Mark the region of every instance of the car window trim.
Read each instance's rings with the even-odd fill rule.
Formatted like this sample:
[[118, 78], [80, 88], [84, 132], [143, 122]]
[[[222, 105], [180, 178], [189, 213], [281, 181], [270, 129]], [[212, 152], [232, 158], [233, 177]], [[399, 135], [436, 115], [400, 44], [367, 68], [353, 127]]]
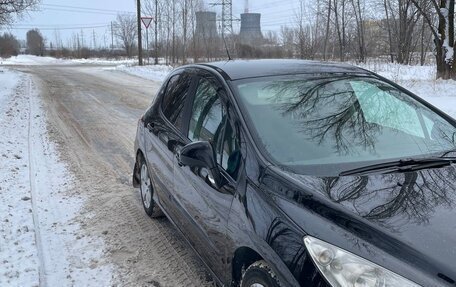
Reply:
[[168, 125], [172, 127], [177, 134], [181, 136], [186, 137], [188, 132], [189, 118], [191, 112], [191, 108], [189, 112], [189, 106], [188, 102], [192, 96], [195, 92], [196, 84], [195, 80], [196, 78], [195, 74], [184, 70], [182, 70], [177, 73], [170, 76], [166, 85], [168, 85], [171, 78], [177, 75], [184, 74], [182, 73], [188, 72], [191, 77], [191, 81], [189, 91], [190, 94], [186, 97], [184, 105], [184, 110], [182, 111], [183, 115], [183, 119], [182, 119], [184, 124], [179, 128], [175, 126], [175, 124], [170, 121], [163, 111], [163, 98], [165, 97], [166, 93], [168, 87], [167, 86], [160, 101], [160, 105], [159, 110], [160, 115], [165, 121]]

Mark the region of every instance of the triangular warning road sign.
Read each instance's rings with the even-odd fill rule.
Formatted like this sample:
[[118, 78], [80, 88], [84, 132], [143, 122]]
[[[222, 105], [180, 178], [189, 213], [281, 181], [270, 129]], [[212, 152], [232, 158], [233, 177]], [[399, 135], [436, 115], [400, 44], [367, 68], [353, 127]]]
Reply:
[[141, 17], [141, 20], [144, 25], [146, 29], [148, 29], [153, 19], [152, 17]]

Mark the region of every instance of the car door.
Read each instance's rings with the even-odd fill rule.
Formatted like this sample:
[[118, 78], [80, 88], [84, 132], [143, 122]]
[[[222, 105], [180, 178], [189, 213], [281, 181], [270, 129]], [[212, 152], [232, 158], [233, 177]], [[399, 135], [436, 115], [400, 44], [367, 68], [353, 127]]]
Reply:
[[166, 87], [162, 96], [151, 114], [145, 116], [145, 124], [147, 128], [145, 134], [145, 155], [147, 163], [150, 168], [150, 175], [154, 185], [154, 200], [158, 201], [162, 206], [167, 215], [174, 219], [176, 218], [172, 201], [173, 182], [173, 159], [174, 155], [172, 151], [173, 144], [181, 137], [181, 132], [185, 124], [184, 119], [184, 115], [186, 111], [188, 96], [191, 92], [193, 76], [189, 73], [185, 72], [180, 72], [170, 77]]
[[184, 227], [184, 232], [191, 237], [191, 242], [198, 252], [213, 271], [219, 276], [224, 276], [226, 260], [226, 229], [229, 213], [235, 190], [237, 175], [241, 160], [237, 131], [230, 122], [227, 110], [225, 91], [215, 78], [205, 74], [197, 80], [197, 85], [189, 120], [188, 137], [180, 142], [180, 147], [192, 141], [209, 141], [212, 145], [215, 152], [220, 171], [224, 179], [224, 184], [221, 188], [211, 184], [210, 175], [207, 169], [184, 166], [180, 166], [176, 157], [174, 161], [174, 194], [182, 208], [189, 224]]

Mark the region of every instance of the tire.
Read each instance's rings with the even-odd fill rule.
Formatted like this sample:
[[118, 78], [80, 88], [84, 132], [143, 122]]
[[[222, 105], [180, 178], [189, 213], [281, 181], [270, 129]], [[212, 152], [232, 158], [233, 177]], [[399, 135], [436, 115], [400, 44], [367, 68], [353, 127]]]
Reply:
[[280, 285], [276, 276], [272, 270], [269, 266], [265, 261], [261, 260], [254, 263], [247, 268], [243, 274], [241, 282], [240, 287], [279, 287]]
[[153, 199], [153, 195], [154, 189], [151, 181], [148, 167], [145, 161], [141, 155], [138, 156], [140, 180], [140, 189], [141, 201], [144, 209], [147, 215], [152, 218], [162, 217], [163, 213]]

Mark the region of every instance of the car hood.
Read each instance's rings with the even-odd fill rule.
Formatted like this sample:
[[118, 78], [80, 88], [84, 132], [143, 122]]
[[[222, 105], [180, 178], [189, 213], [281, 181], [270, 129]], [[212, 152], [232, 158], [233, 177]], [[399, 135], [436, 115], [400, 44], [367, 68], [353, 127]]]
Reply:
[[[444, 168], [432, 169], [406, 173], [375, 174], [359, 176], [323, 177], [307, 176], [281, 170], [282, 174], [290, 180], [295, 182], [300, 188], [287, 192], [285, 197], [279, 197], [295, 206], [300, 205], [304, 208], [309, 209], [305, 202], [310, 198], [319, 198], [339, 211], [346, 218], [351, 218], [369, 227], [363, 231], [372, 229], [384, 239], [397, 242], [406, 249], [413, 253], [413, 257], [422, 262], [429, 262], [438, 272], [440, 277], [444, 276], [445, 281], [450, 282], [456, 279], [456, 271], [454, 265], [456, 257], [456, 169], [453, 165]], [[289, 217], [305, 229], [306, 219], [295, 212]], [[326, 209], [314, 206], [315, 213], [327, 213]], [[285, 213], [289, 213], [289, 208], [282, 204], [278, 198], [279, 204]], [[338, 216], [322, 215], [334, 222]], [[362, 226], [357, 231], [362, 232]]]

